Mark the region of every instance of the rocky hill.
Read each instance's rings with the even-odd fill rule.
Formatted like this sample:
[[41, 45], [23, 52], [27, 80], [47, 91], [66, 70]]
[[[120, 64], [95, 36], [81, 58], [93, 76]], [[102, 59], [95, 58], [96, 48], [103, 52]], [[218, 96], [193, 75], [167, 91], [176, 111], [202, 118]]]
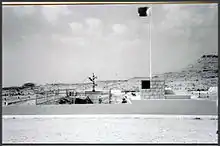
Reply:
[[192, 91], [203, 90], [207, 90], [211, 87], [216, 87], [218, 83], [218, 56], [216, 55], [204, 55], [195, 62], [196, 63], [191, 64], [185, 68], [180, 72], [171, 72], [160, 75], [164, 77], [166, 86], [170, 88], [175, 91]]

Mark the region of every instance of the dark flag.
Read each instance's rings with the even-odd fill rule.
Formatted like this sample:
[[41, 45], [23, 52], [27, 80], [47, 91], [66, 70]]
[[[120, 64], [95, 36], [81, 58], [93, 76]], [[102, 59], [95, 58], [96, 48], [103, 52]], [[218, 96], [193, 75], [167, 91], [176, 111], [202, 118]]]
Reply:
[[147, 12], [149, 8], [150, 7], [139, 7], [138, 9], [138, 13], [140, 17], [147, 17], [148, 15], [147, 16]]

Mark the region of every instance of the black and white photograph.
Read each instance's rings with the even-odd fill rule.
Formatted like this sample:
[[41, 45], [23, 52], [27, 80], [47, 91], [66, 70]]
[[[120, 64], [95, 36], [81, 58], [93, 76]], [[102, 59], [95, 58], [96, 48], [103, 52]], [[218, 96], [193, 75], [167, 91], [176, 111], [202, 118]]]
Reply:
[[202, 143], [217, 144], [218, 140], [218, 14], [218, 3], [194, 4], [131, 4], [43, 5], [3, 5], [2, 32], [3, 30], [2, 57], [2, 139], [3, 144], [12, 143], [72, 143], [157, 143]]

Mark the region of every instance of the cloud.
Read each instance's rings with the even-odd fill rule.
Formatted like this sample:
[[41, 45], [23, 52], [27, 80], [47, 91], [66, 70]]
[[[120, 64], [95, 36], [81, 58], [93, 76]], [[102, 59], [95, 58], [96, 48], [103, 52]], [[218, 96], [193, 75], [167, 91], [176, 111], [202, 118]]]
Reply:
[[185, 5], [181, 5], [175, 4], [173, 5], [163, 5], [164, 10], [166, 10], [166, 15], [161, 25], [162, 25], [163, 29], [169, 29], [178, 28], [176, 29], [187, 28], [185, 27], [194, 29], [196, 27], [200, 27], [207, 26], [215, 24], [216, 15], [217, 13], [215, 5], [207, 5], [210, 7], [206, 7], [208, 6], [204, 4], [196, 5], [191, 4]]
[[90, 18], [85, 18], [86, 27], [85, 25], [86, 34], [91, 37], [91, 41], [97, 37], [101, 38], [103, 34], [103, 24], [101, 20], [97, 18], [89, 17]]
[[71, 22], [70, 24], [69, 22], [70, 29], [71, 27], [72, 36], [76, 36], [77, 37], [81, 36], [81, 38], [84, 34], [85, 36], [86, 31], [85, 33], [85, 28], [82, 23], [76, 22]]
[[71, 12], [68, 8], [67, 6], [62, 5], [60, 6], [55, 6], [57, 7], [51, 6], [43, 6], [41, 7], [43, 16], [47, 19], [46, 20], [52, 23], [56, 22], [57, 21], [59, 17], [71, 14]]
[[126, 25], [122, 24], [114, 24], [112, 27], [112, 28], [114, 32], [115, 33], [120, 35], [121, 34], [125, 33], [127, 30], [127, 29]]
[[166, 4], [168, 5], [162, 5], [162, 7], [165, 11], [165, 16], [161, 23], [158, 26], [156, 31], [159, 33], [163, 33], [163, 34], [167, 35], [168, 38], [175, 38], [173, 37], [184, 39], [184, 38], [191, 42], [191, 44], [195, 44], [196, 43], [201, 41], [201, 45], [205, 42], [200, 40], [208, 37], [206, 36], [213, 36], [216, 38], [217, 33], [213, 30], [217, 30], [217, 10], [216, 5], [207, 5], [203, 4], [197, 5], [190, 4], [186, 5], [177, 5], [179, 4], [170, 5]]
[[18, 16], [23, 17], [24, 16], [28, 16], [32, 15], [35, 11], [36, 10], [34, 6], [28, 5], [30, 6], [22, 6], [18, 7], [14, 6], [8, 6], [8, 8], [13, 8], [14, 13]]
[[93, 29], [94, 28], [95, 29], [100, 27], [102, 22], [101, 21], [100, 19], [94, 18], [88, 18], [85, 20], [89, 27], [89, 28]]
[[69, 24], [73, 32], [74, 30], [74, 32], [77, 31], [82, 31], [83, 27], [83, 25], [79, 23], [75, 22], [73, 22]]

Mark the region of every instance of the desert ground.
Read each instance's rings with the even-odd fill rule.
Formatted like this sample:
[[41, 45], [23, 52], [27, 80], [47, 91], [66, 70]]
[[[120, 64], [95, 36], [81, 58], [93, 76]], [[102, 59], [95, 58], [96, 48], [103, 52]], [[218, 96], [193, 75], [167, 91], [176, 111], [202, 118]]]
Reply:
[[215, 116], [200, 116], [200, 119], [193, 116], [184, 117], [178, 116], [154, 116], [134, 115], [136, 116], [128, 115], [106, 115], [102, 116], [98, 115], [86, 115], [82, 116], [34, 116], [13, 116], [7, 116], [3, 117], [3, 143], [211, 143], [217, 143], [217, 136], [216, 132], [218, 123]]

